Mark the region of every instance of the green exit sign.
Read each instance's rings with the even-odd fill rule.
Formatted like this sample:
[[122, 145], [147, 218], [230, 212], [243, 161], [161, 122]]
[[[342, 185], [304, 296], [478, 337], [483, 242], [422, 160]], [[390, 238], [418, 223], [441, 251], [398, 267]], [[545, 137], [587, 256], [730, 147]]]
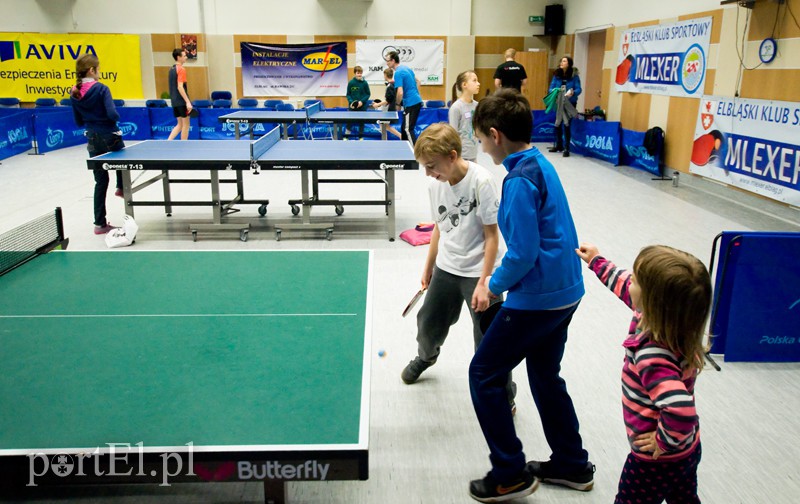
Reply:
[[529, 22], [532, 23], [543, 23], [544, 21], [544, 16], [529, 16]]

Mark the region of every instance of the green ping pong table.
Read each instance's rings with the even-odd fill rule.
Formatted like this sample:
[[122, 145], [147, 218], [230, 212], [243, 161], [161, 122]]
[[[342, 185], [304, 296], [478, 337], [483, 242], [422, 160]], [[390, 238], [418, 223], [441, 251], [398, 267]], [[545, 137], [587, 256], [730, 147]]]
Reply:
[[93, 252], [55, 251], [40, 255], [0, 277], [0, 344], [5, 356], [0, 382], [0, 469], [4, 481], [21, 486], [72, 484], [201, 482], [206, 481], [263, 481], [268, 502], [285, 502], [285, 481], [365, 480], [368, 476], [370, 315], [371, 255], [370, 251], [115, 251]]

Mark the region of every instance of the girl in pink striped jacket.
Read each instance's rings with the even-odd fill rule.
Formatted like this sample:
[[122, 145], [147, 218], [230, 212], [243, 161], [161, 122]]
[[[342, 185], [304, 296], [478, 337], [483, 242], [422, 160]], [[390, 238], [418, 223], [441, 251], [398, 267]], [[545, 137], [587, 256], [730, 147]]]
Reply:
[[658, 503], [663, 502], [700, 503], [697, 493], [697, 469], [701, 456], [699, 425], [694, 399], [695, 380], [703, 365], [704, 354], [703, 335], [711, 304], [711, 285], [709, 273], [703, 264], [691, 254], [662, 245], [644, 247], [636, 259], [632, 272], [620, 269], [602, 256], [594, 245], [583, 242], [576, 252], [603, 283], [634, 311], [627, 338], [623, 344], [626, 353], [622, 373], [623, 416], [631, 449], [621, 475], [615, 503]]

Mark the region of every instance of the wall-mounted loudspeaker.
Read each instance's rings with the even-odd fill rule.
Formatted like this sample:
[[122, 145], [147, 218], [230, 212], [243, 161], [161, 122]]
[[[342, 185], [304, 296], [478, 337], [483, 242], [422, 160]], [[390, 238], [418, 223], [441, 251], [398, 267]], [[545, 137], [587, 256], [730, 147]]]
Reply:
[[565, 11], [563, 5], [557, 4], [552, 5], [547, 5], [545, 9], [544, 31], [545, 35], [563, 35], [565, 27]]

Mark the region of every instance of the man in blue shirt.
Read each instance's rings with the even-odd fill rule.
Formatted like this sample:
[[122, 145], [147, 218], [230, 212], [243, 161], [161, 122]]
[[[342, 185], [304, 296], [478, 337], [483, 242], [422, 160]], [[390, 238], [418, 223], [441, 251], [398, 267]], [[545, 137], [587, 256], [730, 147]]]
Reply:
[[[577, 235], [565, 193], [554, 167], [530, 142], [532, 119], [528, 100], [514, 89], [502, 89], [480, 101], [473, 115], [473, 128], [485, 151], [497, 165], [502, 163], [508, 172], [503, 182], [497, 222], [508, 249], [500, 265], [483, 285], [491, 298], [507, 292], [506, 301], [487, 330], [472, 360], [469, 371], [470, 389], [474, 408], [490, 450], [491, 471], [484, 478], [470, 482], [470, 496], [482, 502], [497, 502], [527, 496], [535, 490], [539, 480], [585, 491], [592, 489], [594, 468], [582, 446], [578, 419], [564, 381], [559, 374], [570, 322], [584, 293], [580, 261], [574, 252], [578, 245]], [[517, 436], [505, 390], [508, 373], [525, 360], [531, 389], [551, 452], [550, 461], [526, 463], [521, 442]]]
[[402, 139], [405, 140], [411, 139], [413, 145], [416, 141], [415, 127], [422, 105], [422, 100], [419, 92], [415, 75], [413, 70], [405, 65], [400, 65], [399, 60], [399, 56], [396, 51], [392, 51], [387, 54], [385, 61], [388, 67], [394, 71], [394, 76], [396, 92], [396, 102], [398, 105], [402, 104]]

